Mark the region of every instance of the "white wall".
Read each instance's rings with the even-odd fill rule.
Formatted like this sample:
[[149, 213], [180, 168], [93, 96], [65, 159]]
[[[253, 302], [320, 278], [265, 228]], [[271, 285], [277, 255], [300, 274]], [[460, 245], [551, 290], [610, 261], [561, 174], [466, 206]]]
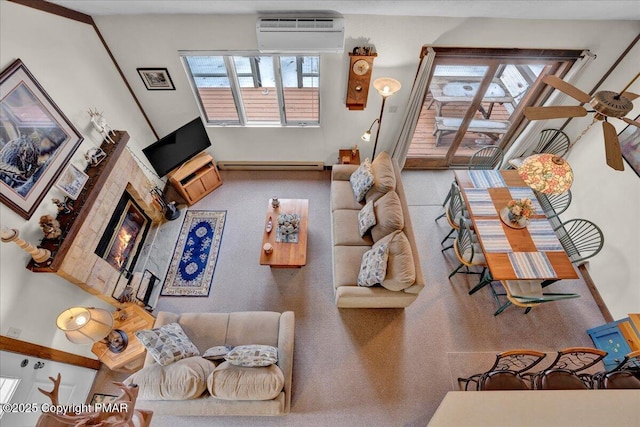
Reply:
[[[640, 217], [640, 176], [636, 174], [628, 163], [624, 163], [625, 168], [624, 172], [616, 171], [606, 166], [605, 153], [601, 123], [597, 122], [574, 146], [567, 158], [574, 171], [575, 181], [572, 188], [573, 200], [571, 206], [562, 216], [563, 220], [574, 218], [584, 218], [594, 222], [602, 229], [605, 239], [605, 244], [601, 252], [589, 262], [588, 269], [613, 317], [617, 319], [627, 317], [628, 313], [640, 313], [640, 228], [638, 224]], [[637, 44], [615, 71], [601, 86], [600, 90], [621, 91], [640, 70], [640, 44]], [[579, 135], [591, 122], [591, 113], [588, 118], [571, 120], [572, 135]], [[636, 100], [634, 110], [626, 116], [633, 119], [640, 114], [640, 102]], [[619, 132], [627, 125], [620, 120], [610, 119]], [[640, 80], [635, 82], [629, 91], [640, 94]]]
[[[86, 162], [83, 157], [85, 151], [100, 141], [99, 133], [92, 130], [87, 112], [89, 108], [99, 108], [114, 128], [127, 130], [131, 136], [130, 145], [143, 147], [154, 141], [154, 137], [91, 26], [5, 1], [0, 1], [0, 68], [4, 69], [16, 59], [20, 58], [54, 101], [85, 138], [71, 161], [84, 168]], [[30, 256], [13, 243], [2, 243], [0, 247], [0, 334], [7, 335], [10, 327], [22, 329], [19, 339], [37, 344], [91, 357], [90, 346], [72, 345], [56, 327], [55, 321], [58, 314], [70, 306], [78, 305], [110, 308], [107, 304], [54, 274], [32, 273], [25, 268]], [[37, 244], [43, 235], [37, 223], [41, 215], [57, 213], [51, 201], [53, 197], [61, 198], [62, 194], [54, 188], [45, 196], [41, 205], [28, 222], [4, 205], [0, 205], [0, 222], [5, 226], [18, 229], [22, 237]]]

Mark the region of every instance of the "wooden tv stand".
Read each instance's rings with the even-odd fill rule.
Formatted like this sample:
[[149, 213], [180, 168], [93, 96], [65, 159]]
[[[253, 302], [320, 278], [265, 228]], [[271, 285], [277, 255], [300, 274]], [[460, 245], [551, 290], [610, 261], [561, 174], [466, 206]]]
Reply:
[[177, 168], [168, 175], [169, 181], [175, 189], [185, 200], [189, 207], [223, 184], [216, 165], [213, 158], [208, 154], [202, 153]]

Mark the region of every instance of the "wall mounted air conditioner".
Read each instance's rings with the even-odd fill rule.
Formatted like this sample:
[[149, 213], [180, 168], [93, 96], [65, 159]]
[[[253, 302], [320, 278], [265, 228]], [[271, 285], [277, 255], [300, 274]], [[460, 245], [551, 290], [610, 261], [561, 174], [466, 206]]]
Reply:
[[271, 53], [287, 52], [296, 53], [308, 53], [325, 52], [338, 53], [344, 51], [344, 19], [338, 17], [314, 18], [264, 17], [257, 20], [256, 26], [258, 45], [260, 52]]

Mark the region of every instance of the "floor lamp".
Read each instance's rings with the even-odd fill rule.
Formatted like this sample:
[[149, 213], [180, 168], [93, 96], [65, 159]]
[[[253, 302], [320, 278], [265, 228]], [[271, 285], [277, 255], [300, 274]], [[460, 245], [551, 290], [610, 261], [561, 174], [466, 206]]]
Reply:
[[362, 141], [369, 142], [371, 138], [371, 130], [377, 121], [378, 126], [374, 145], [372, 155], [372, 161], [375, 157], [376, 151], [385, 104], [387, 98], [401, 89], [401, 85], [397, 80], [390, 78], [378, 78], [373, 83], [374, 87], [382, 97], [382, 103], [379, 117], [373, 121], [369, 128], [361, 137]]

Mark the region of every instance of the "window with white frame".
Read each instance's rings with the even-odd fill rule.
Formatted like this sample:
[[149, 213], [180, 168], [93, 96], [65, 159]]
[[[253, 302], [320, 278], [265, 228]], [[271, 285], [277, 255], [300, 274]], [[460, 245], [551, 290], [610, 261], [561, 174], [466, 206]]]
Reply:
[[181, 52], [180, 55], [189, 77], [202, 114], [208, 124], [217, 125], [258, 126], [295, 126], [318, 125], [320, 120], [319, 83], [319, 55], [254, 55], [250, 54], [224, 55], [214, 52]]

